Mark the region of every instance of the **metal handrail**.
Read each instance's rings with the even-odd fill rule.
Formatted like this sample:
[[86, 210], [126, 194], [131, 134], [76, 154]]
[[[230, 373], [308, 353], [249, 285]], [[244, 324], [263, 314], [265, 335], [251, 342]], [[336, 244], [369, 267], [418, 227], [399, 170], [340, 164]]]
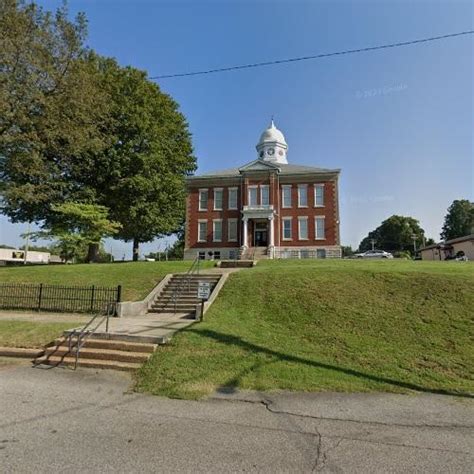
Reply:
[[190, 287], [191, 277], [195, 274], [199, 275], [200, 267], [200, 260], [199, 256], [197, 256], [190, 267], [182, 280], [178, 286], [174, 291], [172, 296], [172, 300], [174, 305], [174, 313], [176, 314], [177, 310], [177, 306], [178, 298], [187, 284], [188, 291]]
[[[74, 349], [75, 351], [75, 357], [74, 370], [76, 370], [78, 363], [81, 349], [84, 345], [87, 339], [95, 333], [105, 320], [105, 332], [109, 333], [109, 319], [111, 315], [115, 314], [116, 308], [115, 303], [107, 304], [107, 308], [105, 314], [97, 313], [91, 319], [80, 331], [72, 330], [67, 337], [68, 346], [68, 350], [71, 355]], [[100, 319], [93, 329], [89, 329], [91, 326], [100, 316]], [[71, 340], [75, 337], [77, 338], [74, 344]]]

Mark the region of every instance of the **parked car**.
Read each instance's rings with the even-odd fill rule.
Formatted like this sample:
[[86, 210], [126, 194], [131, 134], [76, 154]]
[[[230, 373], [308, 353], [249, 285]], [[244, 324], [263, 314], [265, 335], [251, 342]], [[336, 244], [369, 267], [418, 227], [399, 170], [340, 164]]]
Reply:
[[373, 259], [379, 258], [380, 259], [392, 259], [393, 257], [394, 256], [390, 253], [382, 250], [368, 250], [368, 251], [361, 253], [356, 254], [355, 256], [356, 258]]

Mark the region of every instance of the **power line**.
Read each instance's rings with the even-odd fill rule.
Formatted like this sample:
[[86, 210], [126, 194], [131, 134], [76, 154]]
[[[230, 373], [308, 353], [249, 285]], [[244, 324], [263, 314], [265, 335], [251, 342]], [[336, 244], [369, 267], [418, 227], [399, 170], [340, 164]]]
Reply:
[[391, 48], [400, 47], [429, 42], [466, 35], [474, 34], [474, 30], [471, 30], [438, 36], [414, 40], [395, 43], [342, 51], [318, 54], [309, 56], [298, 57], [248, 64], [219, 68], [199, 71], [161, 75], [150, 77], [150, 79], [162, 79], [210, 74], [231, 71], [267, 66], [295, 62], [318, 59], [335, 56], [352, 54]]

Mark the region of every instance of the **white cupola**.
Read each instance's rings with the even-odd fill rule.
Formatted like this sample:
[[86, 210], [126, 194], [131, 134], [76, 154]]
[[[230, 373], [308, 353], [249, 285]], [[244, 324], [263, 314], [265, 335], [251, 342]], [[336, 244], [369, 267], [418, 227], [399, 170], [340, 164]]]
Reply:
[[259, 159], [265, 161], [284, 164], [287, 164], [287, 153], [288, 147], [283, 134], [280, 130], [276, 128], [272, 119], [268, 128], [262, 133], [259, 141], [256, 147]]

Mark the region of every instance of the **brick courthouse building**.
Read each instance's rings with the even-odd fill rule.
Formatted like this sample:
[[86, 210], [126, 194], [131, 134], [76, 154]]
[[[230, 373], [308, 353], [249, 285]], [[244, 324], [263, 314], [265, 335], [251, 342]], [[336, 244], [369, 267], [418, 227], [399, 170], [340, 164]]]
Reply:
[[187, 177], [187, 197], [185, 245], [184, 259], [193, 259], [198, 255], [202, 258], [226, 259], [259, 257], [265, 255], [271, 258], [321, 258], [341, 256], [339, 228], [338, 183], [340, 169], [327, 169], [289, 164], [287, 160], [288, 147], [281, 131], [277, 129], [272, 121], [268, 129], [263, 132], [257, 145], [257, 159], [237, 168]]

